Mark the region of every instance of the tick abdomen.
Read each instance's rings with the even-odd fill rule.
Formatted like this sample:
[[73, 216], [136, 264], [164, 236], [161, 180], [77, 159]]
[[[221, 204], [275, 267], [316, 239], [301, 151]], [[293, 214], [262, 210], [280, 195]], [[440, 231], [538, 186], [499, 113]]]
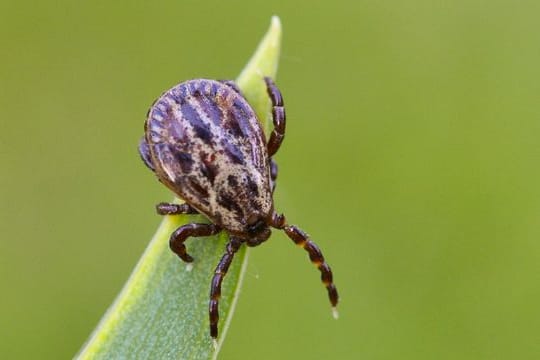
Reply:
[[248, 217], [258, 214], [262, 217], [267, 216], [272, 210], [272, 201], [269, 164], [266, 149], [266, 140], [259, 122], [253, 110], [241, 94], [231, 87], [218, 81], [199, 79], [179, 84], [162, 95], [154, 104], [148, 114], [146, 138], [156, 173], [160, 180], [179, 196], [208, 217], [215, 224], [234, 232], [245, 232]]

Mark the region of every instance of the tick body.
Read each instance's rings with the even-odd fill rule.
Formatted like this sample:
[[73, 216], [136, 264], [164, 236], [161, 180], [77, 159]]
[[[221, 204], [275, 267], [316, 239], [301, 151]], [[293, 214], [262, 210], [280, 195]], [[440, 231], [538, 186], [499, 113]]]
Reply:
[[175, 214], [202, 214], [210, 220], [210, 224], [187, 224], [177, 229], [170, 237], [170, 247], [182, 260], [188, 263], [193, 261], [184, 244], [188, 237], [210, 236], [225, 230], [231, 237], [224, 254], [217, 266], [211, 284], [209, 308], [210, 336], [217, 338], [218, 308], [222, 282], [237, 250], [243, 245], [256, 246], [267, 240], [271, 233], [270, 227], [283, 230], [291, 240], [306, 250], [311, 260], [321, 272], [321, 279], [327, 289], [330, 301], [334, 309], [338, 301], [338, 294], [332, 279], [332, 273], [320, 250], [303, 231], [293, 225], [288, 225], [284, 216], [275, 212], [272, 196], [277, 176], [277, 166], [272, 158], [279, 148], [285, 134], [285, 111], [281, 93], [270, 78], [264, 78], [271, 101], [274, 128], [267, 141], [259, 121], [254, 111], [233, 82], [198, 79], [184, 82], [167, 91], [152, 105], [145, 123], [145, 133], [139, 145], [139, 152], [144, 162], [164, 185], [185, 201], [182, 205], [163, 203], [157, 204], [157, 212], [162, 215]]

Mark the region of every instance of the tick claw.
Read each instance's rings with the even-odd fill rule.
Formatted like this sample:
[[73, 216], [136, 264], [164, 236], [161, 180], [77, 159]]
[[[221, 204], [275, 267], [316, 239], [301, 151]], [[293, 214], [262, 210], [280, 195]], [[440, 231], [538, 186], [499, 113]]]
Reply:
[[213, 338], [212, 341], [213, 346], [215, 351], [219, 350], [218, 349], [218, 342], [216, 338]]
[[193, 269], [193, 264], [191, 263], [187, 263], [186, 266], [186, 270], [187, 272], [191, 272]]

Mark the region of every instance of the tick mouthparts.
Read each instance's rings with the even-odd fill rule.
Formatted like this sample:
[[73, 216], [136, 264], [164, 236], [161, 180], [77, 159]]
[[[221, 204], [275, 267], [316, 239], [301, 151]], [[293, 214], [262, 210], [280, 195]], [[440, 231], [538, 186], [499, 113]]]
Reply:
[[251, 226], [255, 226], [262, 221], [259, 214], [257, 213], [251, 213], [246, 220], [247, 225]]

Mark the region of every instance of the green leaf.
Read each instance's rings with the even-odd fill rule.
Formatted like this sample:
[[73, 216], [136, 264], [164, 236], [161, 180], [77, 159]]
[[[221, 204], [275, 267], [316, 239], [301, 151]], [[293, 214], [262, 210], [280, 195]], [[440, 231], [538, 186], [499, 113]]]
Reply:
[[[83, 359], [155, 358], [200, 359], [216, 358], [232, 318], [247, 262], [246, 246], [237, 253], [224, 281], [220, 306], [219, 339], [217, 348], [213, 347], [209, 332], [208, 306], [210, 282], [214, 269], [224, 252], [228, 237], [225, 233], [213, 237], [192, 239], [187, 242], [188, 250], [195, 259], [192, 270], [188, 272], [186, 266], [169, 248], [168, 242], [170, 234], [179, 226], [192, 222], [207, 221], [200, 216], [181, 215], [165, 217], [132, 274], [115, 301], [106, 313], [77, 357]], [[252, 57], [238, 78], [237, 83], [263, 123], [269, 123], [269, 102], [262, 76], [275, 77], [279, 58], [281, 34], [280, 19], [274, 16], [269, 29]]]

